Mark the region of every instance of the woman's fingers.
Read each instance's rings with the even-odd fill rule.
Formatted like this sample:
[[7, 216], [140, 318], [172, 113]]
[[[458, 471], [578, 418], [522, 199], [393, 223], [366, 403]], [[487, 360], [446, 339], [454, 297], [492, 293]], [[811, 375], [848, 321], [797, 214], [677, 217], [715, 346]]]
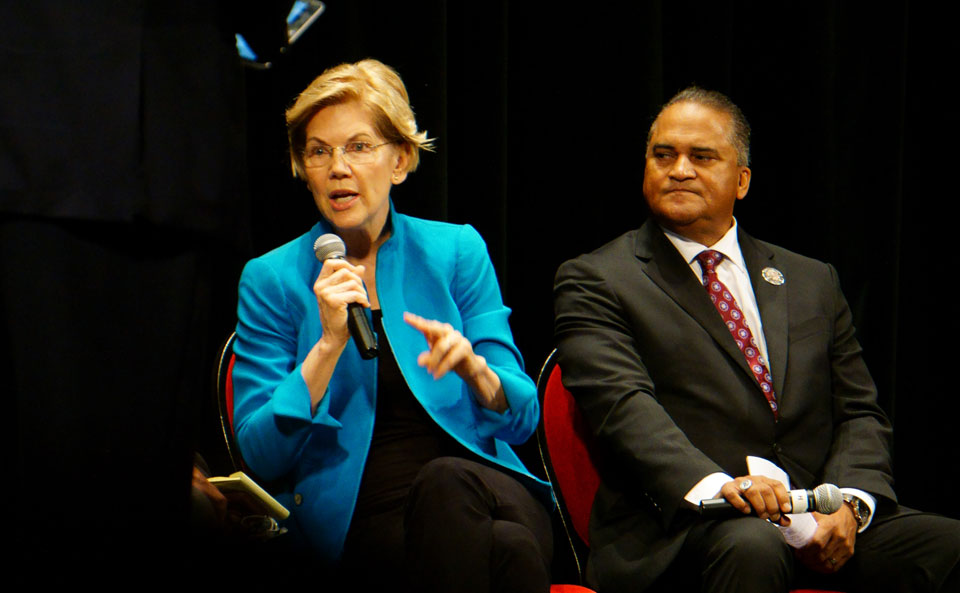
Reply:
[[318, 277], [314, 284], [313, 289], [317, 299], [321, 324], [325, 336], [335, 338], [337, 342], [344, 342], [350, 338], [347, 328], [347, 306], [352, 303], [357, 303], [365, 307], [371, 307], [363, 282], [364, 266], [354, 266], [347, 261], [330, 259], [325, 261]]
[[367, 307], [370, 306], [363, 283], [364, 266], [354, 266], [343, 260], [327, 260], [314, 284], [314, 292], [318, 298], [324, 300], [328, 305], [340, 307], [355, 301]]
[[407, 323], [422, 333], [430, 345], [453, 329], [452, 325], [434, 320], [427, 319], [405, 311], [404, 319]]
[[418, 356], [418, 364], [423, 367], [437, 379], [442, 377], [451, 370], [455, 370], [461, 375], [468, 374], [472, 363], [476, 358], [469, 340], [449, 324], [433, 320], [426, 319], [410, 313], [405, 313], [404, 318], [407, 323], [422, 333], [426, 339], [429, 349]]

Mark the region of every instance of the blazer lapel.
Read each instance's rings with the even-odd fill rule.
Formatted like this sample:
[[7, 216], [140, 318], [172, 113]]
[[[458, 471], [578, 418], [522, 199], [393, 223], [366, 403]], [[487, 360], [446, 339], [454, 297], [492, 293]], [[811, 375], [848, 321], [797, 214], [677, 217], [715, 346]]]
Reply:
[[738, 235], [739, 244], [748, 270], [758, 307], [768, 351], [770, 370], [773, 377], [774, 391], [778, 399], [782, 396], [788, 356], [788, 292], [784, 285], [771, 284], [763, 278], [763, 270], [768, 268], [779, 271], [784, 277], [785, 282], [790, 282], [784, 271], [777, 268], [774, 253], [740, 229]]
[[647, 264], [642, 267], [648, 277], [704, 328], [717, 343], [741, 368], [756, 383], [755, 378], [744, 357], [709, 297], [701, 282], [698, 282], [687, 263], [676, 249], [669, 241], [656, 223], [650, 220], [643, 225], [637, 235], [636, 256]]

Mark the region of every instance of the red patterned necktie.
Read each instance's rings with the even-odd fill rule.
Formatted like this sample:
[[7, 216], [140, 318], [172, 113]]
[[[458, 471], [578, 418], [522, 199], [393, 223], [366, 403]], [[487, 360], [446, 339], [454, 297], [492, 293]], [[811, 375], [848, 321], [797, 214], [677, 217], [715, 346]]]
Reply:
[[728, 288], [719, 279], [715, 268], [725, 256], [714, 250], [705, 250], [697, 255], [703, 272], [703, 283], [710, 298], [744, 356], [766, 398], [775, 417], [778, 418], [778, 406], [772, 385], [772, 378], [751, 331], [748, 326], [742, 312]]

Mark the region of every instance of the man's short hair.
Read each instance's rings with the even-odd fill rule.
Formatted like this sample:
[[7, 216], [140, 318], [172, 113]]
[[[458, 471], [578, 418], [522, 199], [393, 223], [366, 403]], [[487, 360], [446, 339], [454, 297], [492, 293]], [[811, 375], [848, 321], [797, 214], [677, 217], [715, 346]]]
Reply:
[[[726, 95], [717, 91], [705, 89], [692, 85], [677, 93], [666, 103], [662, 107], [658, 113], [657, 118], [670, 106], [684, 102], [690, 102], [706, 106], [730, 115], [732, 124], [730, 141], [737, 153], [737, 164], [741, 166], [749, 166], [750, 136], [750, 126], [739, 107]], [[648, 131], [647, 142], [649, 146], [656, 123], [656, 118]]]

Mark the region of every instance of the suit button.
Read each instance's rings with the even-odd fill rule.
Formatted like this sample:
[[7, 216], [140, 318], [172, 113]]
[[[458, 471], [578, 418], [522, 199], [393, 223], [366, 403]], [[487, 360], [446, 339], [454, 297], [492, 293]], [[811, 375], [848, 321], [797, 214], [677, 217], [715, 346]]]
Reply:
[[295, 493], [294, 497], [294, 501], [297, 506], [301, 505], [303, 500], [302, 494], [298, 493]]

